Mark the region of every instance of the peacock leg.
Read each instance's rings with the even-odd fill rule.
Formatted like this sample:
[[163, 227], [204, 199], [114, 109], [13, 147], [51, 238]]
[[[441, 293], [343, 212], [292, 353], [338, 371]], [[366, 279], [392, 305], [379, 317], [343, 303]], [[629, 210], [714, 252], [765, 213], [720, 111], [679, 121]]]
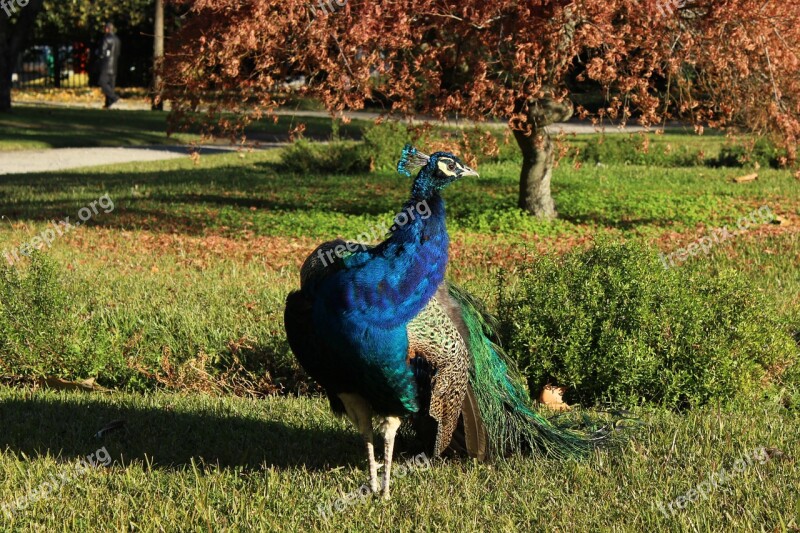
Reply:
[[373, 493], [378, 493], [378, 478], [377, 476], [378, 464], [375, 458], [374, 448], [371, 431], [370, 430], [370, 435], [365, 438], [368, 456], [370, 476], [370, 486]]
[[377, 476], [378, 464], [375, 458], [373, 439], [373, 429], [372, 422], [373, 412], [369, 405], [364, 398], [358, 395], [346, 393], [342, 393], [338, 395], [345, 407], [348, 417], [361, 435], [367, 450], [370, 479], [370, 486], [373, 493], [378, 493], [378, 478]]
[[401, 418], [389, 416], [385, 418], [381, 427], [384, 440], [384, 469], [383, 492], [383, 499], [389, 499], [390, 495], [390, 481], [392, 460], [395, 437], [398, 429], [401, 424]]

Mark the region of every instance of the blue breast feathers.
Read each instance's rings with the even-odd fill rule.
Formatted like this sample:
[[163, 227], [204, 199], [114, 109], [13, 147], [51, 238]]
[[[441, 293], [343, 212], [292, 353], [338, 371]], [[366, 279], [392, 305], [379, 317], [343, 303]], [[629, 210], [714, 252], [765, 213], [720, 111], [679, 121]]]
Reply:
[[[411, 370], [407, 364], [408, 346], [406, 327], [411, 320], [418, 315], [433, 296], [444, 277], [447, 264], [449, 240], [446, 230], [444, 202], [437, 193], [427, 200], [430, 213], [428, 217], [416, 216], [406, 224], [395, 229], [390, 238], [374, 248], [346, 257], [340, 267], [310, 288], [314, 293], [313, 321], [327, 347], [337, 353], [343, 365], [352, 365], [353, 372], [359, 374], [365, 388], [363, 392], [370, 395], [374, 386], [376, 395], [387, 398], [394, 395], [405, 412], [416, 412], [416, 387]], [[395, 393], [387, 396], [386, 385]]]

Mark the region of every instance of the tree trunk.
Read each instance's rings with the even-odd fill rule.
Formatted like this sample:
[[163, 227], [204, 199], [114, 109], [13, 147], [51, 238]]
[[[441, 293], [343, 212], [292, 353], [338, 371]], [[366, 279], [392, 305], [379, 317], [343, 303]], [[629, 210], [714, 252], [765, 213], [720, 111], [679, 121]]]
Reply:
[[161, 99], [162, 82], [160, 74], [161, 63], [164, 55], [164, 11], [163, 0], [156, 0], [155, 6], [154, 29], [154, 40], [153, 75], [152, 86], [153, 86], [151, 110], [163, 110], [163, 102]]
[[44, 0], [32, 0], [24, 7], [18, 5], [16, 9], [19, 10], [19, 16], [16, 23], [12, 25], [9, 18], [3, 13], [0, 17], [0, 112], [10, 110], [11, 104], [12, 73], [15, 66], [18, 54], [22, 51], [22, 47], [27, 36], [31, 33], [35, 19], [43, 5]]
[[523, 161], [520, 179], [518, 206], [536, 217], [547, 219], [554, 219], [557, 215], [554, 201], [551, 195], [550, 185], [554, 160], [554, 149], [552, 139], [544, 130], [535, 130], [529, 135], [525, 135], [525, 132], [514, 130], [514, 135], [523, 155]]
[[8, 62], [6, 54], [0, 52], [0, 77], [3, 77], [0, 81], [0, 112], [10, 110], [11, 104], [11, 89], [12, 85], [11, 74], [11, 68]]
[[12, 72], [14, 67], [14, 63], [16, 58], [12, 57], [8, 49], [10, 37], [9, 32], [10, 21], [3, 13], [0, 17], [0, 111], [6, 111], [10, 109], [11, 103]]
[[549, 134], [545, 131], [545, 127], [556, 122], [568, 120], [572, 115], [572, 104], [567, 101], [558, 102], [550, 99], [524, 101], [518, 104], [518, 111], [527, 115], [527, 124], [531, 127], [531, 131], [513, 130], [514, 136], [522, 152], [523, 162], [520, 179], [518, 206], [534, 216], [546, 219], [556, 218], [557, 214], [550, 186], [554, 162], [554, 144]]

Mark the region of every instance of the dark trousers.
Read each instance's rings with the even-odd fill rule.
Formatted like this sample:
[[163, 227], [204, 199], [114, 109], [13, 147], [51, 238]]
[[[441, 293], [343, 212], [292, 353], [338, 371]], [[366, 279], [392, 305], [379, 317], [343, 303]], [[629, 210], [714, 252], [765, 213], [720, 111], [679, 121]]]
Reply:
[[120, 99], [115, 92], [115, 78], [114, 74], [106, 71], [100, 72], [98, 83], [105, 97], [105, 107], [108, 107]]

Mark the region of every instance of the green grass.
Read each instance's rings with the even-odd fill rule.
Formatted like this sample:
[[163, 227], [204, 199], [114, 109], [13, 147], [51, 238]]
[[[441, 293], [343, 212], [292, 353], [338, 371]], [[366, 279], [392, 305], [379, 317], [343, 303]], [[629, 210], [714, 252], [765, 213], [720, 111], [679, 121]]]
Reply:
[[[79, 209], [107, 192], [114, 201], [114, 212], [96, 216], [83, 229], [55, 242], [50, 252], [66, 273], [64, 281], [71, 302], [66, 311], [66, 324], [79, 323], [79, 328], [66, 328], [76, 363], [60, 367], [62, 377], [76, 379], [94, 376], [107, 386], [151, 388], [155, 381], [135, 368], [160, 371], [165, 354], [176, 366], [206, 361], [210, 368], [226, 369], [239, 357], [258, 372], [269, 370], [277, 386], [297, 387], [296, 372], [283, 332], [280, 307], [287, 293], [297, 285], [297, 265], [318, 242], [338, 236], [351, 239], [388, 221], [407, 193], [408, 179], [388, 173], [302, 176], [280, 171], [277, 151], [202, 157], [197, 164], [188, 159], [5, 177], [0, 182], [3, 215], [16, 224], [0, 224], [0, 251], [18, 246], [45, 229], [49, 220], [75, 219]], [[455, 244], [450, 276], [492, 304], [497, 269], [512, 268], [544, 250], [559, 250], [603, 235], [615, 239], [634, 239], [657, 244], [668, 253], [723, 225], [735, 225], [737, 218], [766, 203], [775, 213], [796, 218], [800, 210], [800, 183], [787, 172], [764, 169], [758, 182], [732, 184], [730, 169], [650, 168], [632, 166], [559, 168], [553, 187], [561, 219], [551, 223], [530, 218], [514, 208], [517, 166], [511, 161], [481, 166], [482, 178], [459, 183], [446, 192], [449, 226]], [[799, 306], [800, 278], [797, 260], [800, 243], [796, 233], [758, 235], [754, 232], [719, 246], [712, 257], [693, 258], [711, 273], [736, 259], [755, 287], [767, 293], [800, 330], [794, 311]], [[172, 386], [183, 386], [176, 376]]]
[[[531, 461], [520, 457], [503, 464], [483, 465], [456, 459], [436, 460], [430, 468], [419, 467], [394, 480], [392, 501], [369, 498], [352, 500], [343, 512], [332, 511], [326, 519], [318, 513], [363, 484], [367, 477], [358, 436], [344, 421], [332, 418], [323, 399], [269, 398], [262, 401], [167, 394], [110, 396], [0, 389], [0, 415], [5, 425], [0, 441], [0, 503], [12, 501], [66, 470], [73, 462], [105, 446], [114, 463], [88, 472], [6, 521], [0, 517], [4, 530], [244, 530], [279, 531], [318, 530], [518, 530], [589, 531], [594, 529], [673, 531], [787, 531], [798, 526], [800, 474], [795, 460], [800, 453], [798, 417], [773, 403], [729, 409], [706, 408], [680, 416], [662, 412], [643, 413], [641, 427], [621, 450], [598, 452], [584, 462]], [[689, 492], [722, 468], [730, 472], [736, 460], [765, 446], [774, 457], [762, 464], [756, 462], [667, 519], [657, 508]], [[97, 439], [92, 436], [109, 421], [122, 419], [126, 427]], [[410, 458], [418, 452], [412, 440], [400, 439], [398, 457]]]
[[[97, 226], [197, 233], [216, 231], [233, 236], [248, 230], [261, 235], [325, 238], [337, 233], [355, 237], [366, 226], [388, 219], [407, 194], [410, 180], [392, 173], [328, 174], [305, 176], [282, 171], [278, 165], [278, 151], [203, 157], [198, 165], [187, 158], [163, 162], [143, 163], [65, 171], [56, 174], [29, 174], [4, 178], [0, 183], [4, 212], [11, 219], [41, 221], [71, 213], [106, 191], [117, 202], [116, 216], [93, 221]], [[518, 161], [481, 165], [481, 178], [459, 184], [446, 192], [448, 219], [451, 229], [514, 236], [530, 233], [560, 235], [611, 229], [635, 236], [692, 230], [701, 224], [713, 227], [732, 223], [761, 205], [769, 205], [777, 214], [800, 214], [800, 184], [788, 171], [762, 170], [758, 181], [737, 185], [730, 180], [739, 173], [736, 169], [668, 168], [631, 166], [559, 168], [552, 187], [561, 219], [553, 223], [539, 221], [514, 208], [518, 183]]]
[[[299, 284], [298, 265], [318, 242], [339, 236], [352, 238], [388, 220], [407, 194], [410, 181], [391, 172], [301, 175], [281, 171], [277, 150], [35, 174], [0, 176], [0, 252], [30, 240], [52, 219], [75, 218], [79, 209], [108, 192], [116, 208], [55, 242], [47, 254], [55, 263], [67, 298], [50, 323], [32, 323], [39, 336], [30, 338], [32, 366], [23, 376], [2, 377], [0, 411], [0, 506], [24, 495], [78, 459], [105, 446], [115, 463], [89, 472], [8, 520], [0, 513], [0, 530], [350, 530], [440, 530], [797, 531], [800, 503], [798, 466], [799, 398], [796, 383], [778, 383], [760, 395], [678, 414], [653, 407], [639, 411], [643, 425], [620, 450], [602, 451], [578, 464], [516, 458], [489, 466], [451, 458], [396, 479], [392, 501], [359, 500], [326, 520], [317, 511], [356, 489], [367, 479], [359, 439], [345, 421], [333, 418], [322, 398], [285, 394], [307, 391], [287, 346], [281, 318], [284, 297]], [[504, 268], [509, 285], [517, 282], [515, 268], [542, 253], [557, 254], [600, 237], [647, 242], [668, 253], [766, 204], [796, 225], [759, 227], [689, 261], [710, 277], [732, 267], [775, 305], [764, 311], [778, 313], [800, 342], [800, 183], [787, 171], [762, 169], [757, 182], [732, 184], [740, 169], [573, 165], [563, 161], [552, 182], [560, 219], [552, 223], [537, 221], [514, 209], [519, 165], [512, 150], [507, 160], [480, 165], [481, 178], [458, 183], [446, 192], [452, 253], [449, 276], [496, 308], [493, 298], [497, 272]], [[62, 146], [79, 143], [151, 144], [163, 134], [163, 113], [55, 110], [19, 107], [0, 118], [0, 147]], [[687, 493], [719, 469], [762, 446], [783, 452], [764, 464], [755, 465], [668, 519], [656, 507]], [[69, 379], [95, 378], [115, 393], [84, 394], [28, 389], [32, 377], [53, 374]], [[721, 140], [665, 135], [657, 140], [712, 150], [720, 148]], [[124, 419], [127, 427], [97, 439], [92, 436], [109, 421]], [[401, 458], [419, 453], [411, 439], [400, 441]], [[67, 346], [70, 358], [52, 357], [52, 346]], [[108, 132], [90, 131], [103, 123], [119, 133], [112, 142]], [[277, 394], [258, 399], [236, 398], [232, 394]], [[313, 128], [324, 136], [331, 123], [320, 120]], [[29, 262], [13, 268], [25, 274]]]
[[[74, 147], [103, 147], [178, 144], [199, 140], [199, 136], [188, 133], [180, 133], [167, 137], [167, 112], [121, 110], [79, 109], [17, 105], [8, 113], [0, 114], [0, 151]], [[305, 135], [311, 138], [328, 138], [332, 132], [332, 121], [328, 118], [280, 116], [277, 122], [266, 120], [255, 123], [248, 128], [247, 132], [252, 139], [265, 141], [284, 140], [291, 128], [301, 122], [307, 125]], [[349, 124], [340, 126], [339, 133], [345, 137], [357, 137], [365, 125], [364, 121], [354, 121]]]

